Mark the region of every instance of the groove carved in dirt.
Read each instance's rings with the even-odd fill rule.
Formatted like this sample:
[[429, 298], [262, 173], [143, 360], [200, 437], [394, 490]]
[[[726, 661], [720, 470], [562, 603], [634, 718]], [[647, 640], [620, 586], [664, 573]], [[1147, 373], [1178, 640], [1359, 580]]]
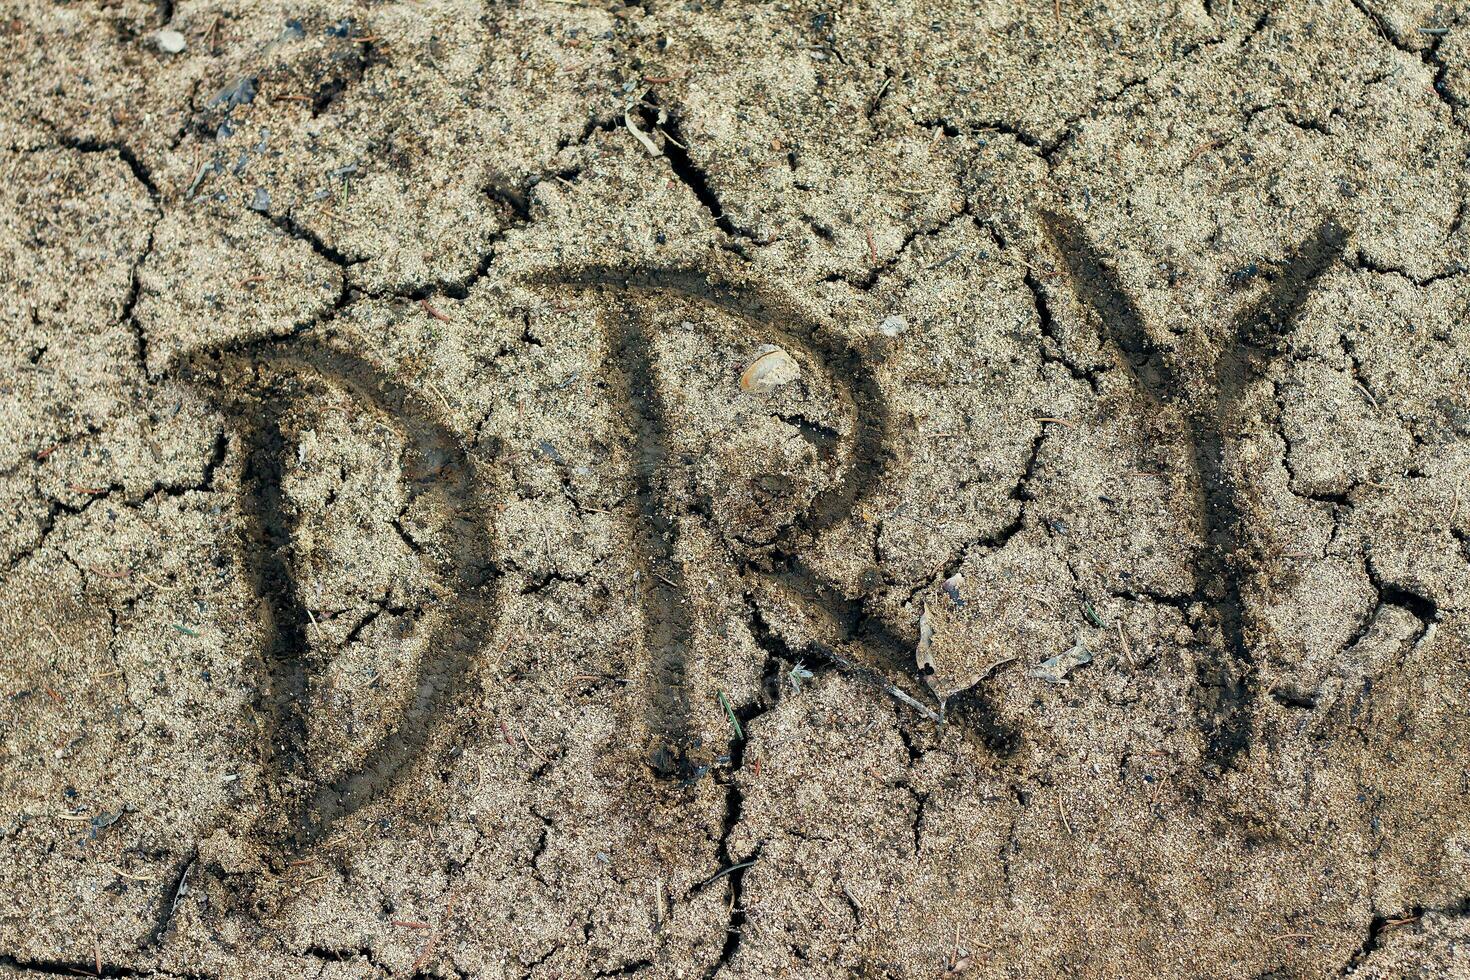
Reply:
[[188, 377], [217, 402], [239, 434], [243, 450], [241, 551], [250, 582], [269, 612], [268, 636], [261, 654], [265, 671], [262, 694], [266, 724], [264, 753], [277, 780], [310, 778], [311, 762], [306, 753], [306, 716], [312, 680], [308, 675], [307, 609], [299, 597], [291, 561], [293, 521], [282, 490], [283, 466], [290, 447], [281, 423], [287, 409], [308, 397], [311, 381], [320, 379], [343, 389], [397, 428], [404, 439], [403, 476], [410, 501], [425, 494], [441, 518], [440, 541], [420, 550], [446, 587], [447, 607], [425, 646], [425, 653], [402, 717], [377, 741], [360, 767], [337, 780], [319, 783], [309, 796], [286, 801], [291, 817], [290, 842], [302, 847], [386, 792], [425, 754], [435, 726], [466, 684], [469, 667], [496, 625], [494, 540], [483, 461], [469, 457], [462, 444], [411, 391], [354, 354], [308, 340], [260, 343], [196, 354], [187, 365]]
[[[671, 463], [665, 447], [671, 420], [660, 397], [649, 326], [632, 298], [664, 292], [711, 305], [737, 318], [759, 339], [799, 353], [825, 369], [843, 409], [852, 419], [852, 432], [842, 440], [809, 423], [799, 426], [821, 459], [839, 462], [837, 480], [777, 529], [773, 543], [764, 549], [726, 555], [754, 587], [746, 593], [757, 606], [749, 627], [758, 644], [781, 655], [828, 664], [860, 678], [936, 722], [943, 716], [919, 681], [910, 643], [867, 612], [862, 600], [846, 598], [802, 557], [815, 536], [848, 520], [875, 485], [886, 452], [887, 408], [871, 364], [837, 331], [816, 322], [783, 300], [754, 288], [721, 284], [697, 271], [685, 269], [639, 270], [599, 267], [542, 279], [547, 287], [568, 286], [611, 293], [615, 322], [606, 346], [621, 383], [613, 386], [621, 401], [617, 408], [634, 433], [635, 491], [642, 526], [638, 533], [644, 568], [641, 593], [645, 625], [644, 646], [650, 765], [658, 774], [685, 778], [699, 769], [689, 725], [689, 693], [683, 685], [692, 644], [691, 627], [682, 597], [684, 577], [675, 560], [676, 515], [685, 509], [662, 492]], [[759, 617], [758, 599], [796, 608], [832, 640], [807, 642], [798, 649], [788, 648]]]
[[1063, 258], [1078, 299], [1096, 313], [1138, 387], [1152, 406], [1175, 405], [1186, 419], [1190, 451], [1188, 461], [1202, 528], [1202, 547], [1196, 560], [1194, 599], [1213, 610], [1219, 636], [1214, 663], [1199, 677], [1199, 723], [1206, 740], [1206, 760], [1227, 765], [1248, 747], [1251, 739], [1254, 658], [1250, 634], [1255, 629], [1242, 586], [1258, 562], [1245, 521], [1249, 489], [1234, 465], [1236, 433], [1243, 431], [1242, 404], [1248, 387], [1285, 348], [1284, 343], [1318, 278], [1342, 255], [1348, 236], [1339, 225], [1327, 221], [1276, 269], [1263, 296], [1234, 319], [1228, 341], [1212, 362], [1213, 389], [1193, 391], [1180, 380], [1183, 373], [1150, 335], [1138, 307], [1076, 222], [1063, 214], [1043, 215], [1045, 233]]

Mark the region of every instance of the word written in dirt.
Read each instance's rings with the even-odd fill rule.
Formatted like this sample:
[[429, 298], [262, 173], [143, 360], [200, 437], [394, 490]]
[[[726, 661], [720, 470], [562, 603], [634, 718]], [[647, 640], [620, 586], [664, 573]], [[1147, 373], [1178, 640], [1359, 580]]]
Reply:
[[[243, 567], [271, 613], [262, 691], [266, 751], [278, 783], [315, 786], [292, 800], [288, 841], [302, 847], [392, 788], [426, 754], [434, 728], [450, 719], [476, 657], [489, 648], [499, 620], [493, 513], [495, 448], [471, 453], [419, 394], [348, 350], [301, 335], [195, 354], [186, 373], [228, 415], [243, 457], [240, 536]], [[914, 663], [913, 644], [813, 571], [803, 555], [816, 535], [850, 520], [876, 484], [888, 436], [889, 414], [873, 368], [841, 330], [815, 321], [759, 289], [727, 287], [694, 270], [629, 271], [607, 268], [544, 280], [541, 287], [593, 291], [608, 304], [607, 376], [632, 446], [636, 544], [643, 626], [642, 669], [649, 766], [659, 775], [683, 780], [701, 768], [698, 747], [691, 738], [688, 672], [694, 637], [672, 503], [661, 498], [670, 421], [657, 376], [651, 328], [639, 304], [659, 292], [707, 303], [735, 317], [755, 335], [824, 366], [851, 425], [847, 435], [818, 446], [824, 462], [836, 462], [837, 478], [777, 532], [773, 546], [738, 560], [742, 576], [762, 584], [761, 601], [747, 590], [751, 634], [770, 655], [825, 664], [860, 677], [936, 723], [954, 718], [1002, 752], [1013, 740], [987, 709], [981, 685], [936, 707]], [[306, 736], [311, 687], [307, 613], [292, 566], [293, 520], [281, 489], [285, 463], [294, 453], [281, 420], [325, 385], [344, 391], [397, 428], [404, 440], [403, 481], [410, 498], [423, 497], [442, 525], [418, 550], [446, 586], [450, 606], [434, 627], [402, 716], [352, 773], [331, 781], [311, 781]], [[1212, 760], [1225, 765], [1249, 744], [1253, 701], [1244, 580], [1252, 560], [1244, 529], [1242, 489], [1230, 465], [1244, 392], [1256, 373], [1284, 350], [1296, 317], [1314, 283], [1342, 252], [1346, 235], [1327, 223], [1267, 275], [1266, 295], [1235, 320], [1231, 343], [1216, 357], [1210, 391], [1185, 390], [1172, 358], [1151, 339], [1140, 313], [1079, 227], [1069, 218], [1047, 214], [1042, 222], [1080, 301], [1095, 311], [1147, 402], [1176, 406], [1188, 420], [1189, 462], [1204, 531], [1195, 571], [1196, 599], [1212, 610], [1214, 656], [1198, 681], [1198, 714]], [[764, 599], [795, 605], [831, 638], [792, 649], [761, 612]]]

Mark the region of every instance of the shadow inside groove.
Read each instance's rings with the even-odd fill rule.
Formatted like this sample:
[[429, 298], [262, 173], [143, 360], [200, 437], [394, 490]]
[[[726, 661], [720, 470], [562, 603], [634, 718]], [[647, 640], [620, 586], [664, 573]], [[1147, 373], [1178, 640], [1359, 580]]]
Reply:
[[266, 756], [279, 782], [313, 778], [305, 739], [312, 684], [306, 610], [298, 595], [291, 561], [295, 523], [281, 491], [285, 460], [291, 451], [281, 423], [289, 409], [309, 396], [309, 379], [320, 379], [346, 390], [398, 429], [405, 441], [403, 470], [410, 500], [426, 495], [443, 521], [438, 536], [420, 552], [445, 584], [448, 603], [434, 632], [425, 641], [410, 700], [397, 724], [375, 742], [361, 766], [288, 805], [294, 810], [289, 840], [297, 847], [309, 845], [345, 818], [384, 794], [423, 757], [436, 722], [466, 683], [472, 658], [487, 642], [497, 621], [493, 526], [489, 516], [487, 486], [458, 440], [417, 396], [353, 353], [296, 337], [285, 341], [266, 341], [196, 353], [185, 366], [186, 377], [214, 401], [240, 436], [244, 454], [241, 543], [247, 575], [268, 609], [267, 638], [261, 654], [265, 662]]
[[1206, 740], [1206, 761], [1226, 766], [1250, 745], [1256, 692], [1252, 680], [1256, 660], [1247, 636], [1249, 625], [1242, 583], [1261, 559], [1252, 546], [1244, 519], [1245, 493], [1232, 459], [1236, 456], [1235, 435], [1244, 429], [1243, 403], [1250, 386], [1272, 359], [1280, 355], [1314, 284], [1343, 252], [1348, 234], [1332, 220], [1324, 223], [1275, 271], [1263, 296], [1234, 319], [1227, 343], [1214, 361], [1212, 391], [1185, 392], [1168, 354], [1152, 340], [1138, 307], [1122, 288], [1118, 278], [1074, 220], [1064, 214], [1043, 214], [1042, 227], [1068, 270], [1076, 299], [1095, 312], [1149, 402], [1176, 405], [1187, 420], [1192, 452], [1189, 456], [1204, 540], [1195, 565], [1195, 599], [1209, 605], [1220, 634], [1218, 657], [1199, 672], [1199, 724]]
[[[830, 629], [844, 653], [814, 642], [792, 653], [834, 666], [884, 689], [897, 688], [916, 704], [933, 697], [919, 680], [912, 656], [913, 643], [900, 640], [887, 625], [867, 614], [861, 600], [847, 599], [801, 557], [816, 535], [847, 520], [875, 486], [886, 457], [887, 408], [870, 364], [840, 333], [815, 322], [789, 305], [750, 287], [726, 287], [697, 271], [684, 269], [632, 270], [614, 267], [593, 267], [542, 279], [539, 284], [616, 291], [666, 291], [715, 306], [746, 322], [762, 339], [805, 354], [828, 373], [854, 426], [847, 440], [819, 437], [811, 440], [821, 456], [835, 458], [849, 444], [837, 480], [777, 532], [774, 544], [755, 556], [730, 556], [747, 576], [757, 576], [789, 603]], [[686, 685], [693, 629], [682, 601], [684, 582], [675, 557], [672, 515], [678, 508], [667, 497], [667, 481], [647, 477], [670, 464], [666, 444], [668, 424], [657, 388], [650, 338], [636, 311], [625, 308], [621, 301], [607, 346], [617, 369], [625, 378], [626, 415], [635, 430], [636, 488], [645, 561], [666, 571], [642, 589], [648, 659], [656, 688], [650, 695], [649, 726], [657, 743], [651, 750], [652, 768], [661, 775], [676, 776], [687, 770], [690, 739], [688, 690], [665, 690], [663, 685]], [[766, 632], [752, 625], [757, 640]]]
[[677, 556], [677, 533], [674, 508], [666, 506], [668, 456], [666, 410], [658, 389], [651, 340], [636, 310], [620, 305], [619, 314], [612, 317], [606, 347], [621, 382], [612, 386], [620, 398], [620, 414], [633, 429], [633, 481], [638, 520], [634, 530], [639, 574], [635, 583], [643, 613], [643, 644], [647, 657], [644, 686], [647, 697], [646, 724], [652, 743], [647, 754], [650, 767], [662, 777], [686, 779], [697, 764], [691, 760], [688, 665], [693, 654], [693, 628], [683, 567]]

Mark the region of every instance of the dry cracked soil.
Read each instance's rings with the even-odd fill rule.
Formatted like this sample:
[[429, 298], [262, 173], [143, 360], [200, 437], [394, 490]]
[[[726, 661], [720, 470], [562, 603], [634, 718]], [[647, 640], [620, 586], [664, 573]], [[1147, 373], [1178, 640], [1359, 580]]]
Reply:
[[868, 0], [817, 2], [526, 0], [0, 0], [0, 977], [320, 978], [829, 977], [1470, 978], [1470, 4], [1432, 0]]

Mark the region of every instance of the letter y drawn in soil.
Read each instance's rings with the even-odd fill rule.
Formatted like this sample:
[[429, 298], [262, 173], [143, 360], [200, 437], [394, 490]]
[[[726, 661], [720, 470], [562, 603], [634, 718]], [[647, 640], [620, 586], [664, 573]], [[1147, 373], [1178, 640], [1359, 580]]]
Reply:
[[1195, 599], [1212, 609], [1218, 635], [1214, 661], [1199, 673], [1200, 723], [1206, 739], [1206, 761], [1224, 766], [1249, 746], [1253, 721], [1255, 659], [1250, 636], [1253, 624], [1243, 585], [1260, 560], [1254, 549], [1245, 516], [1250, 489], [1235, 463], [1244, 422], [1243, 404], [1250, 385], [1285, 348], [1301, 310], [1319, 278], [1343, 252], [1348, 234], [1332, 220], [1324, 223], [1285, 260], [1265, 269], [1268, 285], [1263, 295], [1235, 317], [1227, 339], [1212, 365], [1213, 386], [1200, 390], [1186, 387], [1173, 357], [1154, 341], [1136, 304], [1122, 287], [1116, 274], [1072, 218], [1056, 213], [1043, 215], [1043, 228], [1063, 259], [1077, 300], [1095, 312], [1142, 394], [1153, 406], [1174, 405], [1185, 418], [1192, 451], [1188, 460], [1204, 539], [1195, 565]]

